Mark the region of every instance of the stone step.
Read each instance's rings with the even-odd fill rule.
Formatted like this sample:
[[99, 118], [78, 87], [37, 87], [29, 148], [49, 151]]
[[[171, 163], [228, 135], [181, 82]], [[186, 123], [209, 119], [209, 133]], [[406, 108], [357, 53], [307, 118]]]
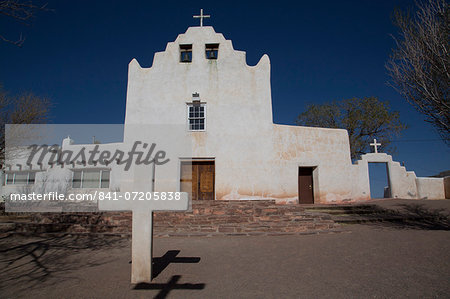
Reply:
[[19, 221], [22, 222], [27, 221], [25, 222], [31, 221], [31, 219], [29, 215], [23, 216], [25, 215], [0, 215], [0, 223], [7, 223]]
[[6, 233], [14, 231], [16, 227], [16, 224], [14, 223], [0, 223], [0, 233]]
[[407, 224], [412, 223], [424, 225], [433, 225], [433, 223], [437, 223], [438, 227], [442, 222], [445, 227], [450, 222], [448, 216], [442, 215], [438, 213], [427, 215], [427, 213], [414, 213], [391, 209], [387, 209], [374, 204], [359, 204], [361, 205], [345, 206], [326, 205], [313, 207], [311, 206], [305, 207], [305, 211], [314, 211], [322, 213], [326, 213], [330, 215], [331, 219], [337, 223], [342, 224], [374, 223], [379, 222], [387, 222], [401, 224]]
[[300, 206], [304, 208], [305, 209], [312, 209], [316, 210], [327, 209], [347, 209], [349, 210], [357, 208], [372, 208], [376, 205], [372, 204], [306, 204]]
[[378, 210], [368, 209], [360, 209], [354, 208], [356, 209], [323, 209], [317, 210], [311, 209], [307, 209], [304, 211], [310, 212], [314, 212], [314, 211], [322, 213], [324, 213], [332, 215], [342, 215], [361, 214], [359, 215], [368, 214], [373, 214], [378, 212]]
[[340, 206], [328, 205], [326, 206], [308, 207], [304, 209], [307, 211], [315, 211], [323, 213], [329, 214], [332, 220], [338, 223], [347, 224], [353, 224], [369, 222], [392, 221], [399, 221], [403, 218], [394, 212], [385, 210], [375, 205], [364, 205], [344, 206]]
[[349, 224], [370, 223], [383, 222], [400, 223], [417, 222], [426, 224], [428, 220], [431, 223], [437, 220], [436, 218], [431, 216], [430, 217], [418, 216], [392, 215], [383, 216], [379, 215], [367, 215], [363, 216], [351, 215], [346, 216], [340, 216], [332, 217], [335, 222], [341, 224]]

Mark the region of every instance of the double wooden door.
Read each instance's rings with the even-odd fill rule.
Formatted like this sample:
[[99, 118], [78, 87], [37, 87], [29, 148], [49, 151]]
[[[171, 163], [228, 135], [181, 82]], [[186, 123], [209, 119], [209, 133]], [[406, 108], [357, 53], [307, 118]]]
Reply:
[[180, 178], [181, 182], [181, 192], [189, 192], [192, 199], [195, 200], [214, 200], [214, 196], [215, 192], [214, 188], [215, 182], [215, 166], [214, 161], [193, 161], [191, 162], [183, 162], [181, 165], [181, 174]]

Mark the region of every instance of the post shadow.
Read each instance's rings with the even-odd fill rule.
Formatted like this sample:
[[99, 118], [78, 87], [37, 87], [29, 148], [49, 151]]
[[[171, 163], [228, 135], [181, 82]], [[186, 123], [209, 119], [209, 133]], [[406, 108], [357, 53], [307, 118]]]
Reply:
[[153, 258], [153, 264], [152, 279], [156, 278], [170, 263], [199, 263], [200, 259], [200, 257], [177, 257], [177, 256], [180, 252], [180, 250], [169, 250], [162, 256]]
[[134, 289], [139, 290], [145, 289], [156, 290], [160, 290], [160, 292], [154, 297], [159, 299], [166, 298], [171, 290], [179, 289], [188, 290], [201, 290], [205, 288], [205, 283], [200, 283], [196, 284], [188, 283], [178, 284], [177, 282], [181, 279], [181, 275], [175, 275], [171, 277], [168, 283], [140, 283], [135, 286]]

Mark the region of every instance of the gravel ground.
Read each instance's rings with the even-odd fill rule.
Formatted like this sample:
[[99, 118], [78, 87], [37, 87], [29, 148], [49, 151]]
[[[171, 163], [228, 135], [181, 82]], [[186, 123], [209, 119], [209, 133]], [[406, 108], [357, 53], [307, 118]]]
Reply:
[[[450, 298], [450, 227], [440, 222], [438, 226], [426, 225], [380, 223], [365, 225], [347, 225], [342, 233], [296, 236], [287, 236], [159, 238], [154, 240], [155, 276], [153, 283], [134, 286], [130, 284], [130, 240], [113, 237], [106, 238], [69, 236], [54, 238], [6, 237], [0, 240], [0, 298], [206, 298], [397, 298], [401, 297], [424, 298]], [[444, 204], [442, 209], [447, 209], [449, 204]]]

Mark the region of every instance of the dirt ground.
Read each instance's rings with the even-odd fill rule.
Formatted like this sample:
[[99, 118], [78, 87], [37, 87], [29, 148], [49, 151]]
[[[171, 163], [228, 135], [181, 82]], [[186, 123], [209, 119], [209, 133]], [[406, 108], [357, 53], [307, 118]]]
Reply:
[[[130, 285], [130, 240], [113, 237], [106, 238], [69, 236], [40, 238], [6, 237], [0, 240], [0, 298], [219, 298], [397, 298], [401, 297], [424, 298], [450, 298], [450, 226], [446, 220], [436, 226], [415, 224], [381, 223], [345, 226], [343, 233], [298, 236], [210, 237], [157, 238], [154, 242], [154, 281], [150, 284]], [[446, 202], [428, 203], [429, 210], [441, 209], [448, 212], [450, 205]], [[383, 202], [387, 206], [393, 203]]]

